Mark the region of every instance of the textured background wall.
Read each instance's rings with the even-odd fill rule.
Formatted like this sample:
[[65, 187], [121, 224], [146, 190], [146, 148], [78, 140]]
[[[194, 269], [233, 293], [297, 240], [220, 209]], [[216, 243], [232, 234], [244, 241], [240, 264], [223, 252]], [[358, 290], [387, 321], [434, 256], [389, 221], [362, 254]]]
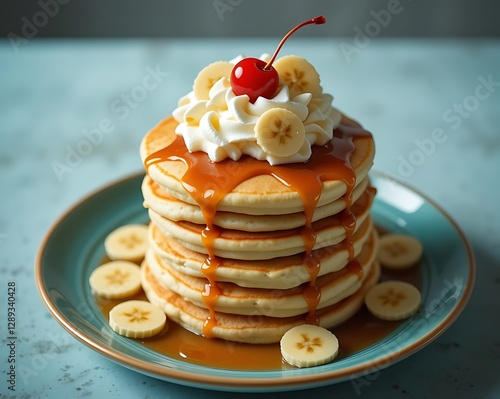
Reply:
[[2, 0], [0, 7], [0, 35], [5, 38], [9, 33], [23, 35], [22, 29], [29, 31], [30, 22], [38, 31], [37, 36], [60, 37], [178, 37], [209, 36], [280, 36], [298, 22], [318, 14], [326, 15], [329, 23], [319, 29], [305, 29], [299, 34], [304, 35], [355, 36], [357, 27], [364, 32], [366, 26], [376, 32], [378, 22], [380, 31], [376, 36], [456, 37], [483, 37], [500, 36], [500, 2], [496, 0], [313, 0], [172, 0], [40, 0], [34, 1]]

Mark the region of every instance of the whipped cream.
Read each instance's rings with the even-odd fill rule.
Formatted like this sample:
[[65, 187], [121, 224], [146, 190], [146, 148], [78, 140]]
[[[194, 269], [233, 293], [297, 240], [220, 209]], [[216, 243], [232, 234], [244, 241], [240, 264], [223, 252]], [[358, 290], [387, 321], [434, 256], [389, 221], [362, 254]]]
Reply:
[[[260, 97], [252, 104], [247, 95], [236, 96], [232, 90], [228, 75], [219, 79], [211, 88], [207, 99], [198, 99], [193, 91], [180, 99], [177, 107], [173, 112], [173, 116], [179, 124], [176, 129], [176, 134], [183, 136], [186, 146], [190, 152], [202, 151], [208, 154], [211, 161], [218, 162], [228, 158], [236, 161], [244, 154], [260, 160], [265, 160], [274, 165], [306, 161], [311, 157], [311, 145], [323, 145], [332, 139], [333, 131], [340, 123], [341, 113], [332, 106], [333, 96], [323, 93], [317, 97], [309, 93], [303, 93], [291, 98], [288, 86], [281, 83], [274, 97], [269, 99]], [[255, 126], [261, 115], [273, 108], [282, 108], [292, 112], [302, 121], [305, 132], [302, 145], [296, 153], [286, 156], [280, 156], [276, 153], [269, 154], [258, 144]], [[235, 65], [242, 57], [238, 57], [230, 62]]]

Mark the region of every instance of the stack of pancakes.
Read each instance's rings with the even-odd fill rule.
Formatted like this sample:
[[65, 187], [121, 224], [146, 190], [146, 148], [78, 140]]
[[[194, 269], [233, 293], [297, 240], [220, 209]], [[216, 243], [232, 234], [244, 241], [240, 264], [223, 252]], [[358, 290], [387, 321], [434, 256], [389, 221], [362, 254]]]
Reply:
[[[178, 139], [175, 133], [176, 121], [168, 117], [145, 136], [141, 145], [141, 157], [148, 170], [141, 188], [151, 221], [149, 228], [149, 248], [142, 266], [142, 284], [149, 301], [161, 307], [169, 318], [196, 333], [238, 342], [259, 343], [278, 342], [284, 333], [293, 326], [312, 322], [330, 328], [348, 319], [361, 307], [366, 291], [378, 281], [380, 270], [376, 261], [377, 237], [370, 215], [374, 191], [370, 186], [367, 175], [373, 163], [374, 151], [373, 139], [369, 133], [347, 137], [353, 149], [349, 156], [349, 164], [354, 180], [351, 186], [342, 180], [322, 181], [322, 191], [310, 221], [306, 216], [303, 198], [271, 173], [238, 180], [242, 174], [235, 162], [216, 165], [224, 170], [210, 182], [200, 176], [201, 190], [211, 195], [229, 179], [236, 179], [237, 184], [218, 201], [212, 213], [192, 195], [192, 183], [184, 180], [189, 168], [194, 166], [182, 161], [181, 156], [160, 157], [155, 155]], [[344, 117], [340, 128], [363, 130], [357, 124]], [[206, 231], [217, 231], [210, 240], [206, 238]], [[314, 238], [311, 248], [307, 249], [311, 231]]]

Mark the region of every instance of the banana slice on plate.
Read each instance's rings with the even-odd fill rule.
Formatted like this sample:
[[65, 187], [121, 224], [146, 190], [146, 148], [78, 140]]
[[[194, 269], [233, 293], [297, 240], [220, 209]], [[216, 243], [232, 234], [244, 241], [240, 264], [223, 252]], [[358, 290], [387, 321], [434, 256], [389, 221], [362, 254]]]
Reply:
[[166, 323], [166, 315], [160, 308], [147, 301], [137, 300], [131, 300], [119, 304], [112, 308], [109, 314], [109, 324], [114, 331], [121, 335], [132, 338], [147, 338], [157, 334], [163, 329]]
[[97, 267], [90, 275], [89, 281], [92, 291], [96, 294], [103, 297], [115, 299], [124, 298], [134, 295], [140, 290], [141, 284], [140, 267], [134, 263], [126, 261], [112, 261]]
[[378, 260], [383, 266], [389, 269], [403, 269], [408, 268], [416, 264], [420, 259], [423, 253], [423, 247], [419, 240], [408, 235], [400, 234], [386, 234], [380, 237], [379, 241]]
[[197, 99], [202, 100], [209, 100], [209, 92], [215, 83], [223, 77], [227, 77], [229, 79], [232, 70], [234, 66], [232, 63], [224, 61], [218, 61], [210, 64], [200, 71], [194, 81], [193, 90], [195, 95]]
[[315, 97], [320, 96], [322, 92], [319, 75], [314, 66], [305, 59], [304, 58], [292, 55], [288, 55], [280, 58], [275, 61], [273, 65], [280, 77], [280, 83], [288, 85], [291, 98], [303, 93], [311, 93]]
[[421, 295], [417, 288], [411, 284], [400, 281], [386, 281], [376, 285], [370, 289], [365, 297], [365, 303], [369, 311], [375, 316], [384, 320], [402, 320], [411, 316], [417, 312], [420, 306], [421, 300]]
[[119, 227], [107, 236], [104, 243], [106, 254], [112, 260], [125, 260], [133, 262], [139, 262], [144, 258], [148, 245], [148, 229], [146, 225], [130, 224]]
[[337, 337], [327, 329], [315, 325], [306, 324], [294, 327], [286, 332], [283, 336], [280, 342], [281, 353], [284, 360], [291, 365], [301, 368], [304, 367], [311, 367], [325, 364], [331, 361], [338, 355], [339, 345]]
[[271, 108], [260, 116], [255, 126], [255, 130], [257, 142], [264, 152], [271, 155], [279, 157], [286, 157], [296, 153], [303, 145], [305, 138], [305, 129], [303, 123], [297, 115], [290, 111], [283, 108]]

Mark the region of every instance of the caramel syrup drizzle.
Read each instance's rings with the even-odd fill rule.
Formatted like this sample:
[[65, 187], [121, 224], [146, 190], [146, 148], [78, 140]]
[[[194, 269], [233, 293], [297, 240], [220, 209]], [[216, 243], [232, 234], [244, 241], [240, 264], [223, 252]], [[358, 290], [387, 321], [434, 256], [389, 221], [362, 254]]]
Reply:
[[218, 296], [222, 293], [216, 282], [216, 271], [220, 261], [214, 252], [214, 242], [221, 233], [219, 228], [213, 223], [219, 202], [239, 184], [253, 177], [261, 175], [271, 175], [293, 191], [297, 192], [303, 202], [306, 221], [301, 233], [305, 246], [304, 264], [310, 275], [309, 283], [304, 288], [303, 294], [309, 309], [306, 322], [318, 325], [319, 321], [316, 315], [316, 309], [320, 300], [321, 292], [316, 283], [320, 268], [320, 262], [311, 254], [316, 242], [317, 235], [312, 226], [312, 219], [323, 188], [323, 180], [339, 180], [344, 182], [346, 186], [345, 202], [346, 206], [341, 215], [341, 222], [346, 232], [345, 244], [349, 254], [349, 270], [353, 270], [361, 280], [363, 270], [357, 261], [353, 259], [354, 253], [352, 237], [356, 223], [355, 217], [351, 211], [352, 199], [352, 192], [356, 182], [356, 176], [349, 160], [356, 147], [352, 139], [359, 137], [371, 137], [370, 133], [355, 124], [341, 124], [334, 132], [332, 140], [323, 146], [314, 146], [313, 154], [307, 162], [273, 166], [266, 161], [260, 161], [245, 155], [237, 161], [227, 159], [216, 163], [212, 162], [204, 152], [189, 153], [181, 136], [177, 136], [171, 144], [148, 156], [144, 163], [146, 171], [155, 163], [167, 161], [182, 161], [188, 168], [182, 178], [182, 186], [200, 207], [203, 213], [206, 226], [202, 233], [202, 241], [208, 255], [202, 267], [203, 272], [208, 281], [202, 296], [210, 314], [205, 323], [203, 332], [206, 337], [212, 337], [212, 329], [216, 326], [215, 307]]

